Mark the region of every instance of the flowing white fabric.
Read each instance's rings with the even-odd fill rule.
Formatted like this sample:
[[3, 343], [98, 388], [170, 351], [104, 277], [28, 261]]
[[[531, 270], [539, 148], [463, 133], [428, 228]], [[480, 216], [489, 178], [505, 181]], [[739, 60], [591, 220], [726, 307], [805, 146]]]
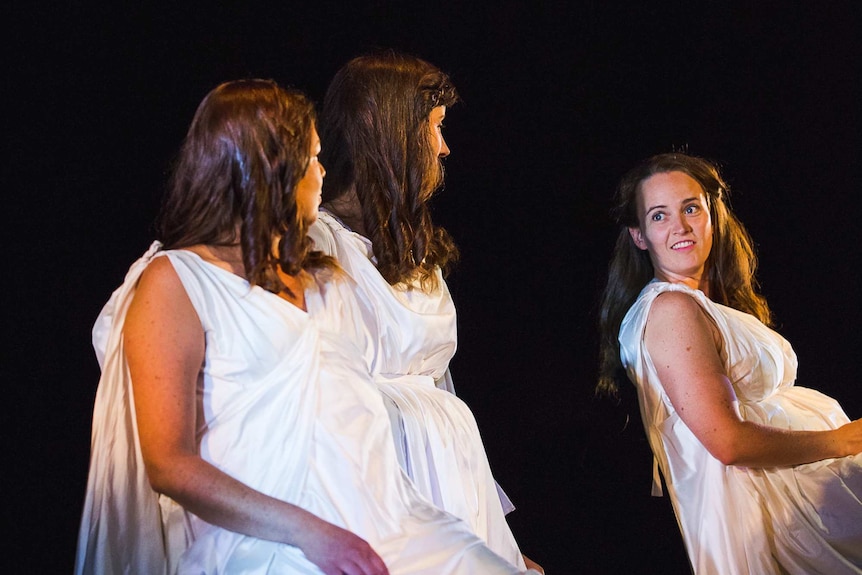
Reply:
[[367, 368], [375, 353], [347, 278], [310, 288], [306, 293], [307, 312], [184, 250], [159, 252], [156, 244], [131, 268], [122, 287], [115, 292], [94, 327], [94, 344], [105, 365], [96, 400], [90, 477], [79, 538], [75, 573], [182, 574], [252, 574], [321, 573], [296, 547], [250, 537], [209, 524], [163, 497], [161, 502], [148, 486], [138, 446], [129, 375], [122, 349], [122, 332], [125, 314], [141, 272], [154, 257], [168, 256], [195, 308], [206, 334], [206, 357], [200, 386], [197, 430], [201, 456], [240, 481], [268, 495], [295, 504], [366, 539], [383, 558], [392, 574], [515, 574], [523, 571], [491, 551], [462, 521], [426, 502], [400, 470], [392, 442], [388, 416]]
[[727, 466], [713, 458], [682, 421], [664, 391], [643, 340], [644, 331], [652, 303], [658, 294], [672, 290], [690, 294], [712, 318], [723, 337], [722, 359], [738, 399], [739, 411], [743, 419], [784, 429], [807, 430], [831, 430], [849, 421], [838, 402], [814, 390], [796, 386], [797, 357], [788, 342], [753, 316], [712, 302], [700, 291], [678, 284], [654, 281], [646, 286], [622, 322], [619, 338], [623, 365], [637, 386], [642, 417], [649, 442], [664, 477], [693, 569], [698, 574], [742, 575], [747, 574], [862, 574], [862, 455], [781, 468], [754, 468]]
[[357, 284], [360, 301], [371, 307], [365, 313], [377, 316], [369, 324], [377, 340], [377, 355], [372, 366], [389, 413], [400, 463], [421, 493], [439, 507], [467, 521], [476, 533], [496, 552], [519, 566], [523, 566], [522, 556], [504, 515], [513, 507], [493, 478], [475, 418], [466, 404], [455, 396], [448, 369], [449, 362], [456, 350], [456, 312], [450, 294], [438, 268], [438, 290], [429, 293], [420, 289], [389, 285], [377, 271], [370, 241], [361, 235], [351, 231], [326, 210], [320, 210], [318, 219], [309, 232], [316, 248], [335, 257]]

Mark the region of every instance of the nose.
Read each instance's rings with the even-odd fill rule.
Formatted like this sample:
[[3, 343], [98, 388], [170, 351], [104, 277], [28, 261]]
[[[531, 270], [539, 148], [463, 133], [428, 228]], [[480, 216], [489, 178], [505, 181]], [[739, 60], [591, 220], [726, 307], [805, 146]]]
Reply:
[[450, 153], [450, 150], [445, 140], [446, 139], [441, 138], [441, 145], [439, 154], [439, 157], [443, 158], [447, 157]]
[[326, 174], [326, 172], [325, 168], [322, 163], [319, 163], [319, 166], [321, 178], [324, 178]]
[[674, 233], [681, 234], [685, 234], [691, 231], [693, 229], [684, 216], [677, 216], [675, 220]]

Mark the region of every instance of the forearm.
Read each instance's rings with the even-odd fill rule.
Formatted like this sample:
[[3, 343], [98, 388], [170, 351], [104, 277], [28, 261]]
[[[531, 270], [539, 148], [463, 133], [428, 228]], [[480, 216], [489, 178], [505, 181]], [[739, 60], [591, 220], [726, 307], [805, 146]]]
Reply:
[[772, 467], [789, 466], [849, 455], [855, 452], [840, 430], [811, 431], [787, 430], [741, 420], [731, 433], [722, 434], [723, 439], [706, 446], [717, 459], [728, 465], [755, 467]]
[[172, 498], [186, 509], [208, 522], [225, 529], [261, 539], [271, 540], [300, 548], [306, 558], [326, 573], [356, 573], [360, 575], [387, 575], [388, 571], [383, 560], [367, 542], [355, 534], [290, 503], [263, 494], [227, 475], [196, 456], [174, 458], [173, 464], [163, 473], [154, 470], [150, 477], [157, 477], [154, 487]]
[[170, 497], [183, 507], [209, 523], [232, 531], [259, 538], [299, 546], [302, 532], [318, 518], [300, 508], [257, 491], [223, 472], [196, 456], [188, 456], [160, 467], [161, 471], [153, 465], [148, 467], [151, 484], [155, 490]]

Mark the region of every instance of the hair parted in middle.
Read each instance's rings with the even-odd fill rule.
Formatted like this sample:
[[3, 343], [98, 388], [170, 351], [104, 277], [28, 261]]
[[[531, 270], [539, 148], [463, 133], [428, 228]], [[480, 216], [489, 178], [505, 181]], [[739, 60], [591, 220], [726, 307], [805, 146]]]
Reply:
[[372, 244], [379, 272], [392, 285], [420, 280], [424, 287], [436, 283], [435, 268], [440, 267], [444, 270], [458, 258], [458, 252], [448, 232], [432, 223], [427, 202], [443, 183], [443, 162], [433, 153], [428, 114], [437, 106], [451, 106], [459, 100], [458, 93], [445, 73], [423, 59], [389, 50], [354, 58], [338, 71], [327, 89], [321, 113], [321, 160], [328, 170], [323, 191], [324, 204], [355, 192], [361, 207], [363, 225]]
[[655, 275], [649, 253], [635, 245], [627, 228], [641, 227], [637, 211], [637, 196], [644, 181], [655, 174], [674, 172], [684, 173], [696, 181], [704, 191], [713, 227], [712, 249], [705, 265], [705, 276], [711, 300], [753, 315], [767, 325], [771, 325], [771, 313], [765, 299], [758, 291], [759, 287], [756, 279], [757, 259], [751, 238], [744, 226], [731, 210], [728, 203], [729, 187], [714, 163], [700, 157], [675, 152], [656, 155], [644, 160], [622, 178], [616, 192], [612, 216], [619, 229], [617, 240], [608, 269], [607, 283], [603, 293], [599, 318], [601, 363], [597, 392], [613, 395], [617, 394], [620, 365], [618, 335], [623, 318], [644, 287]]

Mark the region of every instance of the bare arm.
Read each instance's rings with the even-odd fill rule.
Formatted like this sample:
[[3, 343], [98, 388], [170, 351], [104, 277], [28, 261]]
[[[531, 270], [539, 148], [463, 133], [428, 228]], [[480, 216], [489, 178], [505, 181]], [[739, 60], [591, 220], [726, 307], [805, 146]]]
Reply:
[[787, 466], [858, 453], [862, 450], [862, 420], [855, 421], [835, 430], [823, 431], [797, 431], [780, 429], [742, 420], [737, 411], [737, 399], [719, 356], [717, 330], [698, 303], [690, 296], [680, 292], [667, 292], [657, 297], [650, 312], [645, 334], [646, 345], [663, 386], [671, 402], [683, 421], [712, 455], [725, 464], [758, 467]]
[[198, 455], [195, 438], [195, 390], [205, 353], [204, 332], [193, 306], [168, 257], [155, 259], [144, 272], [129, 310], [124, 328], [125, 349], [133, 384], [141, 447], [148, 476], [153, 489], [169, 496], [185, 508], [212, 524], [247, 535], [297, 546], [326, 573], [387, 574], [387, 569], [378, 555], [360, 538], [300, 508], [256, 491], [214, 467]]

